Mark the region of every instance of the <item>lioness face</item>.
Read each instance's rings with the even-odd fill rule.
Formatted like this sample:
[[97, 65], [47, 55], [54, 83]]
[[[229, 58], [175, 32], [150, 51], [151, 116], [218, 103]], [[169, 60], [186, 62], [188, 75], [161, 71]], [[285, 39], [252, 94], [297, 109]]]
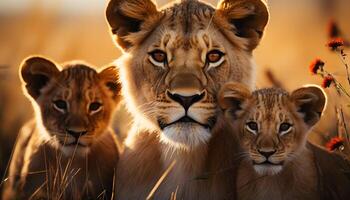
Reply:
[[305, 146], [306, 136], [308, 131], [319, 119], [325, 104], [325, 97], [321, 89], [314, 87], [301, 88], [290, 95], [284, 90], [273, 88], [257, 90], [250, 94], [247, 89], [238, 90], [243, 87], [234, 83], [225, 87], [226, 92], [221, 93], [223, 105], [226, 109], [226, 116], [233, 127], [232, 131], [239, 135], [240, 144], [246, 154], [246, 159], [251, 161], [256, 172], [261, 175], [273, 175], [278, 173], [289, 163], [293, 161], [298, 154]]
[[[212, 6], [196, 1], [183, 1], [159, 11], [150, 0], [136, 2], [112, 0], [107, 10], [107, 18], [112, 28], [112, 32], [117, 36], [116, 41], [126, 52], [121, 59], [121, 74], [124, 93], [129, 107], [136, 117], [142, 112], [141, 118], [146, 119], [149, 124], [160, 133], [161, 141], [175, 147], [185, 148], [191, 148], [208, 142], [211, 136], [211, 129], [215, 123], [216, 117], [216, 94], [221, 85], [230, 80], [240, 82], [248, 86], [253, 86], [254, 72], [254, 66], [251, 59], [251, 52], [260, 38], [262, 32], [256, 33], [250, 38], [245, 35], [247, 30], [242, 31], [242, 36], [238, 34], [240, 27], [231, 24], [229, 19], [223, 14], [229, 9], [233, 12], [245, 4], [232, 8], [223, 3], [216, 11]], [[259, 1], [249, 1], [253, 8], [258, 9], [264, 19], [259, 25], [261, 31], [266, 24], [267, 18], [266, 6]], [[127, 26], [126, 22], [129, 18], [134, 19], [135, 28], [139, 24], [139, 30]], [[144, 18], [139, 18], [142, 14]], [[236, 34], [233, 29], [237, 30]]]
[[193, 27], [193, 33], [189, 33], [187, 36], [183, 33], [178, 33], [174, 30], [168, 30], [172, 27], [166, 26], [159, 27], [156, 34], [150, 36], [149, 44], [144, 44], [149, 48], [132, 52], [138, 58], [144, 58], [140, 60], [131, 57], [127, 66], [137, 66], [132, 68], [122, 68], [122, 74], [127, 76], [127, 81], [133, 84], [135, 88], [142, 88], [142, 90], [148, 92], [133, 92], [131, 87], [125, 89], [129, 89], [128, 95], [131, 95], [139, 112], [144, 113], [144, 116], [152, 123], [159, 127], [163, 141], [171, 143], [173, 145], [194, 146], [207, 142], [211, 136], [210, 129], [215, 123], [216, 106], [215, 95], [218, 86], [229, 79], [245, 82], [246, 85], [252, 85], [252, 66], [250, 62], [250, 58], [247, 53], [236, 48], [219, 32], [211, 27], [207, 32], [205, 29], [209, 22], [201, 27]]
[[43, 58], [35, 57], [26, 60], [22, 66], [22, 78], [27, 91], [34, 103], [38, 107], [37, 111], [40, 119], [38, 123], [42, 123], [48, 138], [54, 144], [59, 146], [64, 153], [70, 156], [73, 152], [80, 153], [88, 152], [89, 148], [94, 142], [98, 142], [98, 137], [107, 130], [114, 109], [119, 99], [120, 86], [118, 82], [118, 75], [114, 67], [110, 67], [99, 73], [92, 68], [84, 64], [76, 63], [66, 64], [61, 72], [55, 64], [50, 61]]

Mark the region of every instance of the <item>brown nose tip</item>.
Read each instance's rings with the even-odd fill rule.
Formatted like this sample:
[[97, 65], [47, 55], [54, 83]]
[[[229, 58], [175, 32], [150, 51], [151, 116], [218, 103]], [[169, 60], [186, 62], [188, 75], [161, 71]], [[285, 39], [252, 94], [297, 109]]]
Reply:
[[198, 94], [190, 96], [183, 96], [176, 93], [172, 94], [171, 92], [167, 91], [167, 96], [171, 99], [183, 106], [186, 111], [188, 110], [190, 106], [197, 102], [201, 101], [204, 97], [205, 96], [205, 92], [203, 92], [200, 94]]
[[78, 131], [67, 129], [66, 132], [70, 135], [71, 135], [76, 138], [78, 138], [86, 134], [88, 132], [86, 131]]
[[259, 150], [257, 151], [267, 159], [276, 152], [276, 150], [270, 151], [263, 151]]

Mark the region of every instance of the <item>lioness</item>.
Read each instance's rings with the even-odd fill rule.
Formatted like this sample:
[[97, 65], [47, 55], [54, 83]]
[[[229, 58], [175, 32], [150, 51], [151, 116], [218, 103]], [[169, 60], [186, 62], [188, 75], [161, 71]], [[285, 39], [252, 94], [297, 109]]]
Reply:
[[[134, 119], [133, 127], [129, 132], [125, 142], [126, 148], [120, 159], [117, 172], [116, 193], [118, 199], [144, 199], [148, 196], [157, 199], [168, 199], [174, 192], [179, 199], [212, 199], [233, 198], [232, 190], [225, 187], [227, 182], [232, 182], [231, 177], [224, 174], [229, 171], [222, 168], [232, 169], [229, 157], [234, 146], [229, 135], [215, 129], [218, 120], [216, 116], [217, 105], [215, 96], [222, 84], [230, 80], [240, 82], [251, 88], [255, 85], [255, 66], [252, 60], [252, 52], [259, 43], [268, 20], [268, 13], [265, 3], [260, 0], [222, 0], [216, 9], [212, 6], [197, 0], [183, 0], [160, 9], [150, 0], [110, 0], [106, 13], [111, 31], [118, 46], [124, 51], [124, 55], [118, 60], [126, 103]], [[174, 166], [160, 184], [151, 192], [154, 186], [169, 166]], [[210, 175], [203, 179], [203, 174]], [[171, 165], [175, 159], [177, 164]]]
[[350, 172], [350, 165], [338, 155], [329, 152], [307, 142], [307, 133], [319, 120], [326, 103], [326, 96], [319, 87], [311, 86], [300, 88], [289, 94], [284, 90], [275, 88], [261, 89], [251, 93], [247, 87], [238, 83], [229, 83], [224, 86], [219, 95], [220, 106], [225, 110], [226, 121], [231, 127], [231, 132], [239, 138], [242, 153], [238, 154], [242, 159], [237, 175], [237, 188], [238, 199], [250, 200], [287, 200], [346, 199], [350, 199], [350, 178], [345, 177], [346, 171]]
[[71, 62], [60, 66], [42, 57], [30, 57], [22, 63], [20, 71], [24, 91], [34, 107], [36, 117], [28, 123], [21, 129], [11, 162], [8, 177], [8, 182], [2, 199], [27, 199], [32, 198], [37, 199], [41, 198], [48, 199], [110, 199], [113, 177], [118, 158], [117, 140], [113, 131], [108, 128], [114, 109], [120, 100], [120, 92], [121, 88], [118, 77], [118, 73], [115, 67], [107, 67], [100, 72], [81, 62]]

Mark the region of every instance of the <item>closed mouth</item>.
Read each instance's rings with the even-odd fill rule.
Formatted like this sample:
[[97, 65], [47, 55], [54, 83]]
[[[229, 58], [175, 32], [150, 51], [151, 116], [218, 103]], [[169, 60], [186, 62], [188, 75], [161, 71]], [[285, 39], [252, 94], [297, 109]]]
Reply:
[[200, 125], [206, 128], [211, 128], [211, 125], [207, 124], [204, 124], [197, 121], [187, 116], [185, 116], [183, 117], [178, 120], [168, 124], [166, 124], [162, 122], [160, 121], [162, 120], [158, 120], [158, 123], [160, 127], [162, 130], [167, 127], [174, 124], [179, 123], [195, 123]]
[[278, 163], [273, 163], [267, 160], [263, 161], [265, 162], [258, 163], [254, 161], [253, 162], [254, 165], [258, 165], [269, 166], [279, 166], [283, 165], [283, 161], [282, 161]]

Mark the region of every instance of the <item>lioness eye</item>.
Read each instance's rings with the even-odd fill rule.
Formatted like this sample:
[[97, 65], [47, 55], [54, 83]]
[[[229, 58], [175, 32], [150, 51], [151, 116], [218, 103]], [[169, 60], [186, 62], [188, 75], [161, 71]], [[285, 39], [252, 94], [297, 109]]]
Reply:
[[258, 124], [255, 122], [248, 122], [246, 125], [246, 127], [248, 130], [249, 131], [256, 134], [258, 131]]
[[63, 112], [67, 110], [67, 103], [63, 100], [56, 100], [53, 102], [54, 108], [55, 108], [60, 111]]
[[290, 123], [282, 123], [279, 128], [279, 132], [282, 136], [283, 135], [287, 133], [291, 130], [292, 126]]
[[218, 50], [213, 50], [208, 53], [207, 54], [207, 62], [212, 63], [214, 63], [219, 62], [224, 55], [224, 53]]
[[97, 111], [101, 108], [102, 104], [98, 102], [94, 102], [90, 104], [89, 107], [89, 111], [93, 112], [96, 111]]
[[154, 51], [153, 51], [149, 53], [150, 55], [154, 60], [155, 61], [161, 63], [167, 62], [166, 61], [166, 57], [167, 59], [166, 53], [160, 50], [156, 50]]

